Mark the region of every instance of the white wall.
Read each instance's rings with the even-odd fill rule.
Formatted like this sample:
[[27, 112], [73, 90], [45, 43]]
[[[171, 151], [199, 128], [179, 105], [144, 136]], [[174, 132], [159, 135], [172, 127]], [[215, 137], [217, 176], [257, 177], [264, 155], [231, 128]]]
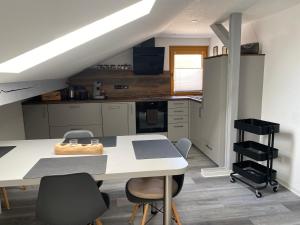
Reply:
[[258, 40], [262, 46], [262, 52], [266, 54], [265, 63], [264, 86], [263, 91], [262, 118], [268, 120], [280, 123], [281, 127], [281, 132], [275, 138], [275, 145], [280, 151], [280, 155], [279, 159], [275, 161], [275, 167], [278, 171], [278, 176], [281, 181], [296, 193], [300, 194], [300, 178], [299, 174], [300, 166], [300, 102], [298, 98], [300, 98], [300, 91], [299, 87], [300, 81], [300, 68], [299, 64], [300, 54], [300, 31], [299, 27], [300, 15], [300, 4], [294, 7], [255, 22], [248, 24], [243, 27], [243, 41], [253, 41]]
[[100, 64], [103, 64], [112, 65], [110, 64], [119, 65], [127, 64], [132, 65], [133, 63], [133, 52], [132, 48], [130, 48], [112, 57], [101, 62]]
[[[165, 47], [165, 55], [164, 66], [164, 70], [167, 71], [169, 70], [169, 46], [181, 46], [179, 45], [187, 46], [208, 46], [210, 42], [210, 38], [172, 38], [162, 37], [159, 37], [155, 38], [156, 47]], [[133, 64], [132, 59], [132, 48], [129, 49], [125, 51], [124, 51], [119, 54], [101, 62], [99, 63], [102, 64], [112, 64], [116, 65], [121, 64]]]
[[0, 140], [14, 140], [25, 139], [25, 134], [24, 129], [23, 118], [22, 107], [21, 102], [17, 102], [15, 103], [9, 104], [2, 106], [0, 106]]
[[[294, 192], [300, 195], [300, 177], [297, 172], [300, 171], [300, 101], [297, 99], [300, 98], [300, 91], [299, 87], [300, 81], [300, 68], [299, 64], [300, 54], [300, 31], [299, 27], [300, 15], [300, 5], [295, 6], [257, 21], [242, 25], [242, 44], [259, 41], [260, 45], [260, 51], [265, 54], [265, 64], [262, 108], [262, 119], [280, 123], [281, 131], [275, 138], [275, 147], [279, 149], [279, 158], [275, 160], [274, 166], [278, 173], [278, 180], [284, 185]], [[220, 49], [223, 45], [217, 37], [212, 36], [210, 46], [210, 53], [212, 56], [212, 47], [218, 45], [220, 54]]]

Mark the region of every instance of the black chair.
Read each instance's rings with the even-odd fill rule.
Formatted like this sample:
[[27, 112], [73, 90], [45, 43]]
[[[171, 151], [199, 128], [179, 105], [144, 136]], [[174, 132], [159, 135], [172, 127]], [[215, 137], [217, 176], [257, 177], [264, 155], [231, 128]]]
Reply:
[[[67, 131], [64, 135], [63, 138], [66, 139], [72, 139], [89, 138], [93, 138], [94, 136], [93, 132], [89, 130], [69, 130], [71, 131]], [[97, 181], [97, 184], [99, 188], [100, 188], [100, 187], [103, 183], [103, 181]]]
[[[162, 209], [157, 209], [156, 202], [163, 201], [164, 197], [164, 177], [147, 177], [145, 178], [134, 178], [129, 180], [126, 185], [126, 194], [129, 201], [136, 204], [133, 206], [131, 218], [128, 222], [132, 224], [135, 218], [138, 209], [142, 206], [144, 210], [141, 225], [146, 225], [147, 214], [149, 207], [163, 213]], [[183, 138], [176, 143], [175, 146], [185, 159], [187, 158], [192, 144], [190, 140], [186, 138]], [[180, 175], [173, 176], [172, 187], [172, 198], [176, 197], [180, 192], [182, 188], [184, 181], [184, 174]], [[181, 222], [180, 217], [177, 211], [175, 202], [172, 200], [172, 211], [174, 218], [173, 218], [178, 225], [182, 225]]]
[[99, 218], [107, 209], [109, 206], [109, 199], [108, 195], [103, 195], [99, 190], [93, 178], [88, 173], [79, 173], [75, 174], [54, 176], [46, 176], [41, 179], [36, 209], [36, 215], [39, 220], [49, 225], [81, 225], [88, 224], [95, 221], [97, 225], [103, 225]]

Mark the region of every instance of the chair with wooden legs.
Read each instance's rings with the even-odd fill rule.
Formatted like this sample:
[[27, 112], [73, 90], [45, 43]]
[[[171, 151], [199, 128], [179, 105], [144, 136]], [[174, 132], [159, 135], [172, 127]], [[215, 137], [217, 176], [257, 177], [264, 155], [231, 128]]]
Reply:
[[3, 196], [3, 204], [4, 208], [9, 210], [10, 208], [10, 204], [8, 198], [6, 189], [2, 187], [1, 189], [0, 187], [2, 198]]
[[92, 223], [94, 220], [97, 225], [103, 225], [99, 217], [106, 211], [109, 206], [109, 199], [100, 192], [94, 179], [88, 173], [75, 174], [43, 177], [40, 184], [36, 209], [36, 214], [37, 218], [46, 224], [51, 225], [80, 225]]
[[[157, 209], [155, 203], [159, 201], [163, 201], [164, 197], [164, 177], [150, 177], [146, 178], [134, 178], [129, 180], [126, 185], [126, 193], [127, 197], [130, 202], [134, 203], [132, 210], [132, 214], [130, 218], [129, 223], [133, 224], [136, 215], [139, 208], [143, 206], [143, 215], [141, 225], [145, 225], [147, 222], [147, 216], [149, 207], [153, 207], [160, 212], [164, 213], [161, 209]], [[183, 157], [187, 158], [190, 149], [192, 144], [189, 139], [184, 138], [178, 141], [175, 145], [179, 152], [181, 153]], [[172, 190], [172, 194], [173, 198], [177, 196], [180, 192], [182, 188], [184, 181], [184, 174], [180, 175], [173, 176]], [[177, 211], [175, 203], [173, 199], [172, 203], [172, 207], [173, 219], [178, 225], [182, 225], [178, 211]]]

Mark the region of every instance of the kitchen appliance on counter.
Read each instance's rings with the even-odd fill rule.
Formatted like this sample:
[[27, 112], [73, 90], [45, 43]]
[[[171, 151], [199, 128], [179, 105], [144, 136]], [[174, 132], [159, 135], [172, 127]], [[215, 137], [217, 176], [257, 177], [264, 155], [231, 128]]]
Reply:
[[168, 123], [167, 119], [168, 115], [168, 110], [167, 101], [148, 101], [144, 102], [136, 102], [136, 133], [142, 133], [163, 132], [167, 132], [168, 130]]
[[93, 84], [93, 99], [104, 99], [106, 98], [105, 93], [103, 89], [103, 83], [100, 81], [95, 81]]
[[68, 93], [67, 100], [85, 100], [89, 99], [89, 95], [87, 89], [83, 86], [80, 85], [76, 86], [70, 86], [68, 89]]

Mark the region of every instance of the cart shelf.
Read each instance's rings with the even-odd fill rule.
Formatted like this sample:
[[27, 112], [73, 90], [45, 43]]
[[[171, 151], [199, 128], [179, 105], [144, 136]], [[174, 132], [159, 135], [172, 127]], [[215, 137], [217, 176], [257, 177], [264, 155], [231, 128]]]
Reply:
[[238, 153], [246, 156], [252, 159], [259, 161], [265, 161], [269, 159], [274, 159], [278, 157], [278, 149], [267, 146], [253, 141], [246, 141], [244, 142], [239, 142], [234, 144], [234, 151]]
[[255, 119], [243, 119], [241, 120], [236, 120], [234, 124], [234, 127], [237, 129], [249, 132], [255, 134], [260, 135], [264, 135], [274, 133], [278, 133], [280, 129], [279, 130], [280, 125], [279, 124], [261, 120]]
[[[259, 190], [266, 188], [270, 185], [273, 189], [274, 192], [277, 192], [279, 185], [276, 179], [277, 171], [273, 169], [273, 159], [278, 157], [278, 149], [274, 148], [274, 139], [275, 133], [278, 133], [280, 129], [280, 124], [256, 119], [247, 119], [235, 120], [234, 125], [235, 128], [238, 129], [238, 142], [234, 144], [233, 148], [237, 155], [237, 162], [233, 164], [233, 171], [230, 175], [230, 181], [234, 183], [237, 179], [255, 190], [255, 194], [257, 198], [261, 198], [262, 194]], [[250, 140], [245, 141], [245, 132], [252, 133], [258, 135], [268, 135], [268, 145], [264, 145]], [[266, 166], [260, 164], [255, 161], [266, 161]], [[248, 160], [244, 160], [244, 156], [251, 158]], [[240, 176], [236, 176], [237, 173]], [[252, 184], [256, 183], [257, 185]]]
[[[244, 161], [236, 163], [233, 164], [233, 171], [250, 180], [258, 184], [262, 184], [263, 183], [268, 182], [268, 169], [267, 167], [257, 163], [253, 161], [247, 160], [248, 161]], [[269, 177], [273, 180], [277, 179], [276, 178], [277, 171], [272, 169], [271, 176]]]

